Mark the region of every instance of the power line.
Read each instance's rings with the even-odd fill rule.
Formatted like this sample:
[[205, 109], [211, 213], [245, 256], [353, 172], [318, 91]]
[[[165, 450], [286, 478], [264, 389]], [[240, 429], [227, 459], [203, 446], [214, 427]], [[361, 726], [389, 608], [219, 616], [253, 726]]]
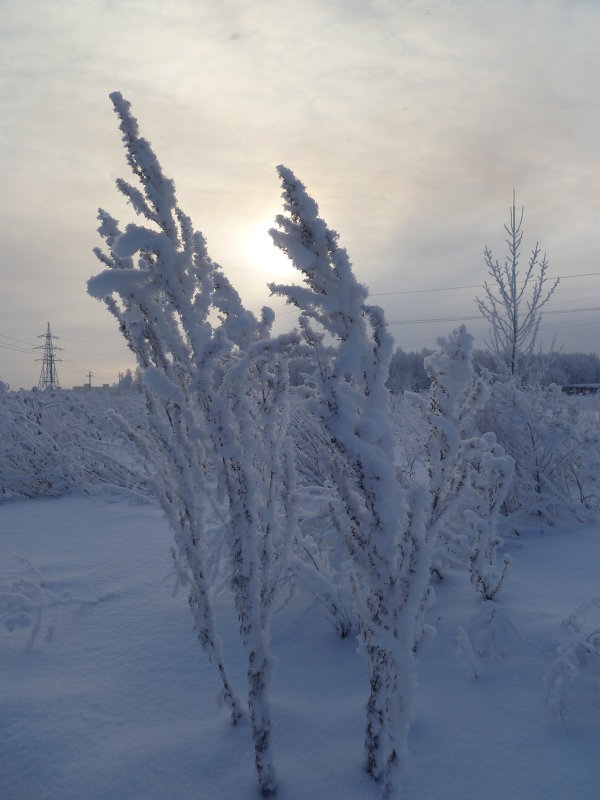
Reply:
[[466, 316], [453, 317], [433, 318], [415, 319], [392, 321], [388, 322], [388, 325], [410, 325], [425, 324], [441, 322], [461, 322], [482, 319], [481, 315], [470, 316]]
[[554, 330], [578, 326], [595, 324], [600, 324], [600, 320], [597, 318], [590, 319], [588, 318], [586, 319], [576, 320], [572, 320], [565, 322], [550, 323], [551, 329]]
[[585, 312], [600, 311], [600, 307], [590, 307], [586, 308], [564, 309], [559, 309], [549, 310], [542, 313], [542, 317], [547, 315]]
[[75, 368], [69, 363], [68, 363], [66, 359], [63, 359], [64, 368], [68, 371], [75, 374], [79, 376], [86, 376], [87, 372], [80, 367]]
[[572, 298], [568, 300], [561, 301], [553, 299], [552, 303], [552, 307], [564, 305], [571, 303], [588, 302], [600, 299], [600, 295], [593, 295], [591, 296]]
[[[427, 288], [384, 292], [369, 293], [369, 297], [387, 296], [425, 293], [451, 291], [455, 291], [467, 289], [479, 289], [483, 288], [483, 284], [479, 283], [480, 284], [455, 286]], [[600, 272], [585, 273], [565, 276], [558, 276], [561, 281], [571, 279], [594, 276], [599, 276]], [[524, 280], [519, 283], [524, 283]]]
[[[425, 324], [437, 322], [458, 322], [474, 320], [483, 320], [484, 318], [480, 315], [465, 315], [463, 316], [448, 317], [438, 318], [428, 318], [401, 320], [388, 322], [388, 325], [398, 325]], [[549, 310], [542, 313], [542, 318], [548, 315], [565, 314], [573, 313], [594, 312], [600, 311], [600, 307], [594, 307], [567, 309], [561, 309]]]
[[475, 285], [469, 285], [445, 287], [428, 288], [396, 291], [385, 292], [369, 293], [370, 297], [401, 295], [441, 292], [448, 291], [452, 291], [475, 288], [482, 288], [482, 284], [477, 284]]
[[27, 345], [32, 348], [36, 346], [34, 343], [16, 338], [8, 335], [2, 334], [0, 334], [0, 338], [8, 339], [12, 341]]
[[30, 353], [32, 348], [24, 348], [14, 345], [8, 343], [0, 342], [0, 347], [14, 352], [25, 353]]

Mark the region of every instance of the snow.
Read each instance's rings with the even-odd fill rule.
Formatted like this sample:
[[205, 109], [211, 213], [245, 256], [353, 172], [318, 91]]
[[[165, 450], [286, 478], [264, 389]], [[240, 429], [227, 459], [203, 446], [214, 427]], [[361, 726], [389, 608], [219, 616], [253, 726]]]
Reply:
[[[233, 729], [226, 710], [217, 707], [218, 677], [195, 638], [185, 596], [174, 596], [170, 529], [157, 505], [134, 504], [115, 494], [112, 498], [69, 495], [61, 498], [17, 501], [0, 505], [0, 591], [7, 592], [10, 574], [42, 582], [48, 596], [61, 597], [66, 602], [43, 610], [40, 631], [30, 646], [31, 628], [0, 629], [0, 797], [12, 800], [190, 799], [229, 800], [258, 797], [248, 721]], [[564, 722], [546, 707], [545, 677], [570, 634], [563, 621], [599, 594], [600, 529], [597, 524], [570, 530], [530, 531], [506, 543], [514, 561], [497, 605], [481, 602], [468, 584], [468, 575], [449, 574], [436, 588], [437, 601], [429, 615], [438, 633], [421, 655], [415, 720], [409, 738], [409, 757], [401, 796], [415, 800], [465, 800], [482, 795], [489, 800], [562, 799], [595, 800], [599, 797], [600, 669], [582, 671], [581, 682], [571, 687]], [[340, 640], [318, 602], [296, 588], [282, 598], [272, 620], [271, 649], [277, 660], [272, 690], [274, 753], [281, 800], [321, 799], [375, 800], [379, 789], [362, 770], [363, 708], [369, 693], [365, 667], [352, 639]], [[233, 682], [243, 688], [245, 665], [232, 602], [224, 588], [217, 593], [215, 607]], [[476, 652], [494, 630], [498, 637], [486, 656], [473, 654], [480, 668], [477, 680], [459, 639], [461, 626]], [[582, 624], [600, 628], [597, 606], [582, 615]], [[495, 625], [488, 622], [490, 608], [495, 608]]]

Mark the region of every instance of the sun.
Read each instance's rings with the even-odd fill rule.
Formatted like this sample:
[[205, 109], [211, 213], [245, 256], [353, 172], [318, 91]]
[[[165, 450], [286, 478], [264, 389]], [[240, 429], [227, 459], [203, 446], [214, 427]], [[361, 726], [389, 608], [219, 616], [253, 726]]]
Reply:
[[274, 245], [268, 231], [274, 226], [272, 219], [260, 221], [253, 226], [247, 236], [243, 238], [244, 249], [254, 267], [267, 274], [275, 280], [290, 280], [296, 272], [287, 256]]

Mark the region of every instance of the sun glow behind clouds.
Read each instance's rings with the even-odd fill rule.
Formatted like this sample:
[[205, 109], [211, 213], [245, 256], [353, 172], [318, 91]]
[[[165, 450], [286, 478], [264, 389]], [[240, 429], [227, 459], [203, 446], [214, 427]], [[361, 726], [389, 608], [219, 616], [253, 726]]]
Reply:
[[268, 230], [273, 227], [273, 221], [269, 219], [260, 221], [253, 226], [248, 235], [243, 238], [243, 246], [253, 266], [276, 281], [292, 279], [297, 274], [288, 257], [274, 245]]

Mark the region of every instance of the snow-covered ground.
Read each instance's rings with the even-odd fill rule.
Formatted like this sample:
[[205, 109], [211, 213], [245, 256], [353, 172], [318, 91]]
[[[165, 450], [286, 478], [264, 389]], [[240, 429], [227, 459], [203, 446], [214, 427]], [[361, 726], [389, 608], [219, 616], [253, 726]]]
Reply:
[[[0, 799], [5, 800], [168, 800], [235, 800], [257, 796], [248, 723], [232, 730], [226, 712], [214, 703], [220, 684], [194, 636], [184, 593], [174, 597], [170, 531], [159, 509], [116, 498], [65, 496], [0, 504]], [[600, 657], [587, 651], [600, 624], [600, 609], [592, 603], [600, 594], [600, 525], [529, 533], [506, 543], [515, 561], [500, 595], [493, 624], [464, 576], [450, 576], [438, 587], [431, 619], [438, 633], [421, 658], [417, 716], [409, 737], [410, 753], [402, 796], [411, 800], [555, 800], [600, 798]], [[368, 692], [365, 665], [353, 641], [339, 639], [319, 606], [297, 589], [285, 596], [273, 620], [272, 649], [278, 660], [273, 689], [274, 744], [281, 800], [374, 800], [380, 793], [361, 768], [364, 707]], [[236, 621], [225, 589], [217, 605], [227, 658], [236, 684], [243, 690], [244, 660], [238, 646]], [[11, 621], [32, 623], [10, 630]], [[36, 608], [45, 604], [39, 621]]]

